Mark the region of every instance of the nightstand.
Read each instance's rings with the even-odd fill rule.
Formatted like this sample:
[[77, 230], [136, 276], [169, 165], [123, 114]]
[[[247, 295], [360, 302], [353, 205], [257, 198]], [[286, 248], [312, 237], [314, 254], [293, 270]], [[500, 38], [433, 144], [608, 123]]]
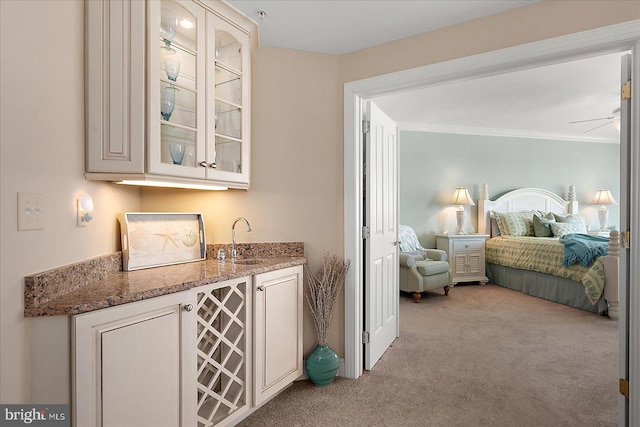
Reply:
[[486, 234], [468, 234], [464, 235], [446, 234], [436, 234], [437, 248], [446, 252], [448, 261], [453, 274], [451, 286], [459, 282], [468, 282], [477, 281], [483, 284], [488, 282], [485, 270], [485, 242], [490, 236]]

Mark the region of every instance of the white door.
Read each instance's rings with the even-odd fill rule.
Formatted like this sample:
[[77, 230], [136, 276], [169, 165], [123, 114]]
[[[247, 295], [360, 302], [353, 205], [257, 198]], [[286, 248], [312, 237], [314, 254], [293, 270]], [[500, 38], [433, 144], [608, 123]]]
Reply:
[[369, 342], [364, 344], [364, 369], [370, 370], [398, 335], [399, 321], [398, 317], [399, 291], [398, 281], [397, 212], [398, 199], [397, 195], [398, 133], [397, 125], [374, 104], [368, 101], [364, 111], [369, 123], [369, 131], [365, 135], [365, 157], [366, 161], [365, 172], [365, 227], [368, 227], [369, 237], [365, 241], [365, 286], [364, 293], [365, 305], [364, 328], [369, 337]]
[[620, 121], [621, 141], [620, 149], [621, 165], [621, 179], [620, 228], [621, 232], [631, 230], [631, 249], [621, 248], [620, 255], [619, 288], [620, 313], [619, 326], [619, 377], [629, 381], [629, 400], [619, 395], [619, 426], [633, 426], [640, 425], [640, 369], [638, 362], [640, 355], [640, 251], [640, 217], [640, 125], [640, 98], [637, 92], [637, 88], [640, 81], [640, 40], [634, 46], [632, 55], [622, 56], [622, 84], [634, 80], [635, 89], [631, 99], [625, 100], [622, 96]]

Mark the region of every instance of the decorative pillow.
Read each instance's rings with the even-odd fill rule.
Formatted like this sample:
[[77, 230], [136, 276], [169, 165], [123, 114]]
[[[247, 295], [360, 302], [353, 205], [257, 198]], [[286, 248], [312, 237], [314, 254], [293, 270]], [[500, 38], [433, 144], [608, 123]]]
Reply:
[[586, 234], [587, 232], [585, 225], [582, 223], [562, 223], [556, 222], [554, 223], [550, 223], [551, 228], [554, 236], [559, 237], [569, 234], [578, 234], [576, 233]]
[[556, 222], [561, 223], [578, 223], [585, 224], [585, 220], [578, 214], [559, 214], [553, 213]]
[[549, 213], [543, 216], [535, 215], [534, 214], [533, 219], [534, 232], [536, 237], [553, 237], [553, 232], [549, 224], [556, 222], [553, 213]]
[[514, 212], [506, 213], [492, 212], [495, 218], [501, 235], [526, 236], [534, 236], [533, 219], [534, 214], [533, 210], [528, 212]]

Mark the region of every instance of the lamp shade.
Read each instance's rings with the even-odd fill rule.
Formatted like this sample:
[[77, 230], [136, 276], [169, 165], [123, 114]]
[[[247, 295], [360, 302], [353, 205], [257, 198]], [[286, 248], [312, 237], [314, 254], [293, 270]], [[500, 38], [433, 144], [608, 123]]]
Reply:
[[609, 190], [602, 189], [597, 191], [593, 199], [591, 204], [596, 205], [603, 205], [612, 204], [617, 205], [617, 203], [613, 197]]
[[459, 206], [469, 205], [473, 206], [475, 204], [470, 195], [467, 189], [463, 187], [458, 187], [454, 192], [451, 202], [452, 205], [461, 205]]

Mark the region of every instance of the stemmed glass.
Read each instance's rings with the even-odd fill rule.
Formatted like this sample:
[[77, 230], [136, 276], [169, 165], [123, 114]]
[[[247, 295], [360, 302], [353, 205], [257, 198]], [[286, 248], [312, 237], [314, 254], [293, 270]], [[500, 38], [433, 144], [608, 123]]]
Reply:
[[180, 68], [180, 61], [173, 57], [169, 56], [164, 59], [164, 66], [168, 79], [175, 82], [179, 74]]
[[164, 46], [161, 47], [165, 54], [172, 55], [177, 52], [171, 47], [171, 43], [176, 34], [178, 23], [178, 18], [175, 12], [168, 9], [162, 9], [161, 11], [160, 34], [164, 42]]
[[168, 86], [163, 88], [161, 92], [161, 115], [164, 120], [168, 121], [175, 108], [175, 94], [178, 89], [173, 86]]
[[176, 143], [169, 143], [169, 149], [171, 158], [174, 164], [179, 165], [183, 164], [182, 163], [185, 152], [185, 146], [184, 144]]

